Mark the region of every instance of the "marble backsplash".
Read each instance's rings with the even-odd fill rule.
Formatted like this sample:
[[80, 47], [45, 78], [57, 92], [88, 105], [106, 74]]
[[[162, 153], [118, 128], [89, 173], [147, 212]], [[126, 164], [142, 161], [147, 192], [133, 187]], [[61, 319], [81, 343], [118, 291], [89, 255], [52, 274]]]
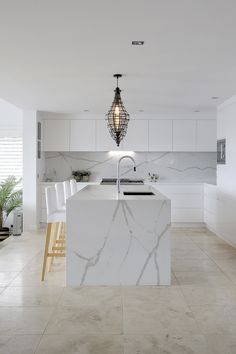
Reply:
[[[133, 172], [132, 164], [130, 160], [123, 160], [121, 164], [121, 176], [125, 177], [142, 178], [148, 181], [148, 173], [158, 173], [160, 176], [160, 182], [197, 182], [216, 183], [216, 153], [204, 152], [137, 152], [128, 153], [135, 158], [137, 166], [137, 173]], [[44, 181], [50, 180], [55, 181], [62, 181], [69, 178], [73, 170], [88, 170], [91, 172], [90, 181], [97, 181], [107, 177], [116, 177], [117, 160], [125, 153], [113, 152], [45, 152], [45, 168]]]

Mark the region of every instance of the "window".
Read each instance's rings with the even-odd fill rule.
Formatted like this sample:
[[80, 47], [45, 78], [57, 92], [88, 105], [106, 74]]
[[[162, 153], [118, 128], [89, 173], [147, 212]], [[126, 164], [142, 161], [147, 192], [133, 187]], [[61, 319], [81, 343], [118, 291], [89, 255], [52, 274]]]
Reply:
[[7, 178], [10, 175], [14, 175], [17, 179], [22, 178], [23, 160], [23, 146], [22, 137], [0, 137], [0, 182]]

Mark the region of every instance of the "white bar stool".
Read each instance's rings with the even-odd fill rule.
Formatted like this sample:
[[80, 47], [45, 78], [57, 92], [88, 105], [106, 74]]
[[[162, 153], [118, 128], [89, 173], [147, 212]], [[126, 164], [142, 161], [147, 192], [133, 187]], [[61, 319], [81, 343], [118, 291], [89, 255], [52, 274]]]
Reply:
[[66, 205], [66, 201], [70, 196], [71, 198], [71, 189], [70, 182], [68, 181], [64, 181], [63, 184], [64, 189], [65, 203]]
[[56, 192], [57, 202], [58, 210], [64, 210], [65, 212], [66, 208], [65, 197], [64, 186], [62, 182], [60, 182], [55, 184]]
[[47, 262], [48, 258], [51, 260], [50, 265], [51, 266], [54, 257], [65, 257], [65, 238], [61, 231], [65, 228], [61, 226], [65, 225], [66, 219], [66, 212], [62, 210], [58, 210], [56, 191], [56, 189], [53, 185], [53, 187], [47, 187], [45, 190], [46, 199], [47, 217], [47, 226], [45, 246], [42, 271], [42, 276], [41, 280], [43, 281], [45, 277], [45, 274], [47, 266]]
[[75, 179], [71, 179], [70, 182], [71, 191], [71, 195], [75, 195], [73, 194], [77, 193], [77, 184]]

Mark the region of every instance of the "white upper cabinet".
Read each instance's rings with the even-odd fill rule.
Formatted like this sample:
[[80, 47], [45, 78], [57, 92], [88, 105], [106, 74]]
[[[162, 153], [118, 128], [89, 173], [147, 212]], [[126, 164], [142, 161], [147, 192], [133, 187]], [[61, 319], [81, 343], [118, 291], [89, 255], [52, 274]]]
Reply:
[[71, 121], [67, 120], [55, 119], [57, 120], [44, 120], [43, 123], [43, 150], [46, 151], [69, 151], [70, 133], [70, 122]]
[[123, 149], [125, 150], [138, 151], [148, 151], [148, 120], [132, 120], [132, 118], [129, 122], [126, 135], [124, 138], [123, 143]]
[[85, 120], [80, 119], [82, 120], [71, 120], [70, 129], [70, 151], [95, 151], [96, 146], [95, 142], [96, 124], [95, 120]]
[[196, 151], [196, 120], [173, 120], [173, 151]]
[[210, 151], [215, 152], [216, 150], [216, 121], [214, 120], [197, 120], [197, 148], [196, 146], [197, 151]]
[[172, 151], [172, 120], [149, 120], [149, 151]]
[[121, 141], [120, 147], [117, 147], [116, 143], [115, 142], [112, 138], [108, 129], [105, 119], [101, 120], [97, 120], [96, 123], [96, 150], [99, 151], [110, 151], [121, 150], [122, 148], [123, 143]]

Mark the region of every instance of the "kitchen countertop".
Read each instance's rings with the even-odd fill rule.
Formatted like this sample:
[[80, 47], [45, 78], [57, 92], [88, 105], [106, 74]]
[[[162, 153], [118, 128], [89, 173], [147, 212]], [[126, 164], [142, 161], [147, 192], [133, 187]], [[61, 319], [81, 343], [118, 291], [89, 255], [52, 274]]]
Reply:
[[[150, 186], [146, 185], [137, 185], [139, 186], [129, 185], [130, 186], [125, 185], [121, 186], [121, 191], [119, 195], [118, 194], [116, 185], [89, 185], [84, 188], [71, 197], [70, 196], [70, 201], [85, 200], [137, 200], [158, 200], [163, 201], [168, 199], [163, 195], [159, 192]], [[123, 192], [125, 191], [136, 191], [140, 192], [144, 191], [153, 192], [154, 195], [124, 195]]]

